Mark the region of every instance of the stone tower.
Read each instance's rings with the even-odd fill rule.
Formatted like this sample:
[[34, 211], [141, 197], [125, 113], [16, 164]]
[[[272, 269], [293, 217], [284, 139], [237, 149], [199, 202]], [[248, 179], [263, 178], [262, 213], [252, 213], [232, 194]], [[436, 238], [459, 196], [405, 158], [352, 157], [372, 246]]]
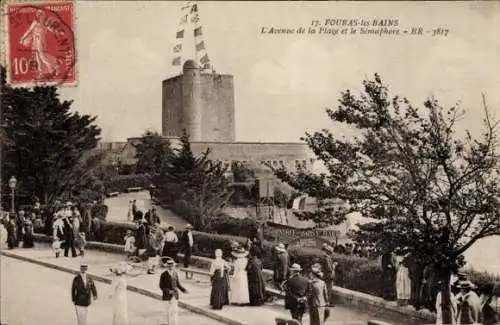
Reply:
[[162, 81], [162, 135], [168, 137], [179, 137], [184, 129], [188, 132], [191, 141], [222, 142], [235, 142], [235, 125], [234, 121], [235, 113], [234, 86], [232, 75], [223, 75], [211, 73], [203, 73], [193, 60], [187, 60], [183, 66], [182, 74]]

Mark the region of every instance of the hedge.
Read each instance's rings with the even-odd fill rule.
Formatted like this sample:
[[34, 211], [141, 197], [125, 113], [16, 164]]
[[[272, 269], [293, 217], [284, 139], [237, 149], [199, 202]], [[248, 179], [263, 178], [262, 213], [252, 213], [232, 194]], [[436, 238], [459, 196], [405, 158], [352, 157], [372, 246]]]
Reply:
[[146, 174], [132, 174], [130, 175], [122, 175], [115, 177], [111, 178], [111, 180], [107, 181], [104, 185], [106, 193], [110, 193], [117, 192], [121, 193], [126, 192], [127, 188], [140, 187], [147, 189], [149, 189], [151, 184], [150, 176]]
[[[372, 260], [353, 256], [334, 254], [334, 260], [338, 261], [337, 272], [337, 285], [353, 290], [377, 296], [381, 296], [382, 288], [382, 282], [377, 280], [381, 278], [381, 268], [378, 260]], [[242, 245], [246, 243], [247, 238], [239, 236], [226, 235], [194, 231], [195, 245], [193, 254], [204, 257], [213, 258], [214, 251], [218, 248], [223, 250], [224, 256], [229, 257], [231, 252], [231, 243], [236, 242]], [[290, 260], [291, 263], [299, 263], [307, 272], [313, 263], [325, 263], [325, 253], [319, 249], [309, 248], [294, 248], [289, 250]], [[102, 241], [115, 244], [124, 244], [124, 236], [127, 229], [134, 229], [134, 225], [125, 223], [107, 222], [103, 222], [102, 226], [103, 236]], [[478, 272], [473, 270], [468, 270], [467, 272], [471, 281], [480, 287], [486, 283], [495, 283], [496, 295], [500, 295], [500, 276], [496, 276], [482, 272]], [[273, 242], [265, 241], [264, 246], [263, 264], [266, 269], [273, 269], [273, 250], [277, 243]], [[177, 235], [180, 236], [180, 230]]]

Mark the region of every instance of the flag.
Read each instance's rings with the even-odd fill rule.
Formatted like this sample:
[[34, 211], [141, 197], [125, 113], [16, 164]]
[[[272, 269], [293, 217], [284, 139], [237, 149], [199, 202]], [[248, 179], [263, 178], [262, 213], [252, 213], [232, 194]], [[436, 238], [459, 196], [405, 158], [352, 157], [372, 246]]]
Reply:
[[184, 36], [184, 30], [181, 30], [177, 32], [176, 37], [178, 39], [183, 38]]
[[191, 8], [190, 13], [194, 13], [198, 12], [198, 9], [197, 4], [194, 4]]
[[173, 51], [174, 53], [178, 53], [182, 51], [182, 44], [178, 44], [174, 46]]
[[186, 3], [185, 1], [185, 5], [181, 8], [181, 10], [185, 10], [191, 8], [191, 1], [187, 1]]
[[191, 19], [191, 23], [194, 23], [192, 24], [199, 22], [200, 19], [198, 14], [196, 14], [192, 16]]
[[202, 34], [202, 27], [200, 26], [201, 27], [197, 27], [194, 31], [194, 35], [195, 37], [197, 36], [201, 36]]
[[210, 63], [206, 63], [208, 64], [204, 64], [202, 68], [203, 70], [207, 70], [211, 68], [211, 67]]
[[175, 58], [172, 61], [172, 65], [175, 66], [180, 66], [181, 64], [181, 58], [180, 56]]
[[205, 49], [204, 41], [202, 41], [197, 44], [196, 44], [195, 48], [196, 46], [196, 51], [200, 51]]
[[188, 15], [187, 14], [183, 16], [182, 16], [179, 22], [179, 24], [183, 24], [187, 22]]
[[205, 54], [200, 60], [200, 62], [204, 65], [210, 62], [210, 60], [207, 54]]

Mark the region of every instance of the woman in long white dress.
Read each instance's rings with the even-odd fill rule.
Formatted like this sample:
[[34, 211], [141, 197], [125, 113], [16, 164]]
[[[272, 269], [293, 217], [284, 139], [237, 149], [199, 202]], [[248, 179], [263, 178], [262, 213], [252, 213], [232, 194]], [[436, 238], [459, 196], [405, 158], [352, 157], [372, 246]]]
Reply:
[[399, 305], [407, 305], [409, 300], [411, 296], [411, 281], [409, 275], [409, 271], [405, 263], [405, 258], [400, 256], [396, 258], [397, 263], [396, 284], [397, 297]]
[[[120, 264], [111, 270], [115, 275], [111, 286], [112, 292], [109, 299], [113, 299], [113, 325], [129, 325], [128, 316], [127, 291], [127, 275], [131, 275], [129, 268], [127, 264], [122, 261]], [[136, 276], [141, 273], [133, 275]]]
[[246, 268], [248, 261], [247, 257], [248, 253], [246, 250], [240, 247], [232, 252], [233, 256], [236, 258], [234, 262], [234, 270], [233, 275], [231, 279], [230, 286], [230, 301], [232, 304], [241, 305], [250, 304], [248, 284], [248, 278]]

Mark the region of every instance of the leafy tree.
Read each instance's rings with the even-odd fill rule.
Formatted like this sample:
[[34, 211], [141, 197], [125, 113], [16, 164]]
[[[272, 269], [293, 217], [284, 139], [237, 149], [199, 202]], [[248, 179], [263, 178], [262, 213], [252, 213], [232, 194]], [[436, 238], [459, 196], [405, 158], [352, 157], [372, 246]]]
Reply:
[[228, 200], [231, 193], [228, 188], [228, 183], [225, 175], [226, 171], [221, 162], [217, 162], [209, 159], [208, 156], [211, 150], [208, 149], [197, 157], [193, 153], [190, 146], [188, 134], [184, 133], [180, 140], [180, 147], [174, 150], [173, 156], [169, 159], [165, 159], [161, 173], [154, 178], [153, 182], [157, 190], [157, 194], [160, 199], [167, 203], [173, 204], [177, 201], [181, 200], [187, 203], [190, 209], [190, 215], [187, 216], [197, 229], [202, 228], [206, 223], [206, 218], [216, 214]]
[[456, 133], [456, 123], [463, 115], [456, 106], [445, 109], [434, 99], [425, 100], [423, 112], [411, 105], [407, 99], [397, 97], [389, 98], [387, 87], [376, 74], [374, 80], [363, 81], [364, 93], [356, 97], [348, 90], [341, 94], [340, 104], [336, 110], [327, 109], [327, 113], [331, 120], [356, 130], [358, 135], [349, 139], [335, 135], [328, 130], [307, 134], [304, 139], [310, 147], [327, 168], [328, 172], [316, 176], [303, 170], [292, 175], [283, 170], [275, 171], [279, 177], [300, 191], [321, 199], [342, 199], [346, 205], [335, 207], [329, 206], [307, 216], [316, 221], [339, 222], [349, 212], [358, 211], [367, 216], [381, 218], [380, 224], [364, 226], [358, 235], [358, 239], [368, 240], [394, 250], [399, 254], [409, 253], [418, 260], [431, 264], [442, 282], [443, 302], [443, 324], [451, 324], [449, 281], [451, 273], [462, 265], [464, 252], [481, 238], [500, 234], [500, 217], [499, 156], [497, 150], [497, 122], [493, 121], [485, 105], [484, 129], [480, 137], [474, 138], [468, 131], [463, 137]]
[[231, 163], [231, 168], [233, 175], [233, 180], [238, 183], [241, 182], [246, 182], [251, 181], [255, 179], [255, 172], [244, 163], [235, 161]]
[[172, 153], [170, 142], [162, 137], [158, 132], [147, 130], [141, 137], [139, 142], [134, 145], [136, 152], [137, 163], [136, 164], [136, 173], [145, 174], [154, 174], [159, 173], [162, 167], [164, 160], [169, 158]]
[[95, 123], [96, 117], [85, 115], [70, 111], [72, 101], [60, 101], [56, 87], [12, 88], [3, 84], [2, 91], [2, 171], [5, 177], [15, 176], [18, 180], [18, 191], [28, 197], [37, 196], [42, 203], [51, 203], [55, 200], [63, 198], [82, 187], [86, 186], [92, 181], [93, 173], [100, 165], [102, 156], [94, 154], [90, 151], [96, 147], [101, 131]]

